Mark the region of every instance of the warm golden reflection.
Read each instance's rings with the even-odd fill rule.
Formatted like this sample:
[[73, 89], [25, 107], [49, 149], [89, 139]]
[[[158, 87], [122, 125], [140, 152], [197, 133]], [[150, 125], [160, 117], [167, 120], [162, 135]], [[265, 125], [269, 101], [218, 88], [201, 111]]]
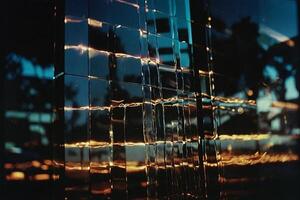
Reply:
[[[71, 102], [60, 105], [60, 110], [64, 111], [62, 131], [65, 142], [60, 143], [58, 147], [63, 149], [63, 160], [54, 160], [53, 164], [62, 169], [67, 182], [65, 190], [66, 198], [80, 192], [104, 199], [161, 199], [177, 197], [177, 190], [179, 199], [198, 199], [200, 191], [205, 198], [212, 194], [212, 199], [220, 199], [221, 192], [220, 185], [224, 183], [243, 183], [249, 181], [250, 171], [259, 167], [274, 166], [293, 163], [300, 160], [295, 148], [296, 137], [288, 128], [289, 136], [284, 135], [279, 128], [275, 135], [268, 127], [272, 125], [276, 128], [282, 125], [288, 126], [289, 111], [299, 111], [299, 106], [296, 101], [284, 102], [273, 96], [262, 102], [258, 97], [268, 95], [269, 89], [260, 76], [253, 82], [246, 74], [238, 74], [249, 66], [254, 67], [258, 62], [250, 60], [264, 55], [256, 55], [245, 59], [249, 64], [241, 66], [244, 52], [240, 52], [241, 59], [234, 54], [231, 68], [235, 71], [227, 76], [228, 68], [223, 69], [213, 67], [225, 63], [231, 59], [215, 60], [214, 48], [209, 39], [214, 25], [212, 16], [207, 16], [203, 28], [207, 29], [207, 44], [200, 49], [207, 54], [208, 65], [199, 67], [193, 54], [197, 52], [198, 44], [193, 44], [191, 28], [194, 22], [188, 15], [181, 17], [190, 7], [188, 0], [178, 6], [176, 2], [158, 1], [153, 2], [141, 1], [114, 0], [97, 3], [90, 1], [88, 14], [91, 18], [80, 19], [69, 16], [65, 17], [65, 28], [69, 27], [68, 23], [83, 23], [86, 32], [83, 41], [70, 37], [64, 42], [65, 57], [69, 56], [65, 64], [69, 68], [61, 73], [65, 81], [63, 85], [67, 91], [63, 92], [64, 98]], [[99, 13], [90, 5], [105, 6], [109, 9], [126, 10], [130, 16], [123, 20], [117, 15]], [[46, 162], [32, 161], [30, 166], [43, 170], [30, 178], [37, 180], [44, 180], [48, 178], [46, 171], [51, 167]], [[227, 37], [236, 36], [230, 42], [235, 41], [244, 31], [236, 33], [224, 24]], [[293, 47], [295, 43], [294, 39], [284, 40], [286, 46]], [[264, 49], [258, 45], [252, 48], [263, 54]], [[78, 60], [84, 60], [77, 69], [73, 64]], [[195, 87], [194, 80], [200, 80], [201, 89]], [[255, 75], [256, 71], [248, 70], [246, 72]], [[227, 81], [233, 79], [233, 84], [226, 85]], [[7, 164], [8, 169], [14, 170], [14, 166]], [[222, 44], [222, 38], [215, 44]], [[180, 10], [181, 6], [186, 6], [184, 10]], [[270, 118], [270, 111], [275, 111]], [[260, 65], [256, 70], [262, 70]], [[228, 52], [235, 52], [235, 48]], [[224, 88], [217, 84], [224, 84]]]
[[232, 104], [233, 103], [238, 104], [242, 104], [247, 105], [256, 106], [256, 101], [252, 100], [248, 100], [239, 98], [235, 98], [231, 97], [230, 98], [226, 97], [216, 96], [211, 96], [212, 100], [214, 100], [217, 104], [217, 102], [224, 103]]
[[97, 28], [101, 28], [102, 26], [102, 22], [99, 21], [94, 19], [88, 18], [88, 23], [89, 25]]
[[[15, 163], [5, 163], [4, 166], [5, 169], [11, 171], [10, 173], [6, 175], [6, 180], [9, 181], [14, 181], [27, 180], [34, 181], [49, 180], [51, 179], [50, 175], [53, 168], [51, 160], [43, 160], [41, 161], [35, 160], [32, 161]], [[34, 170], [33, 169], [35, 170], [34, 174], [31, 174], [30, 170]]]
[[50, 179], [50, 175], [48, 174], [37, 174], [33, 176], [33, 179], [38, 181], [42, 181], [49, 180]]
[[[155, 57], [156, 58], [150, 57], [143, 57], [136, 55], [132, 55], [124, 53], [115, 52], [111, 52], [102, 50], [95, 49], [91, 47], [81, 44], [77, 45], [66, 45], [65, 44], [64, 49], [67, 50], [71, 49], [80, 51], [81, 53], [82, 54], [88, 51], [91, 57], [94, 57], [98, 53], [106, 55], [114, 54], [117, 58], [132, 58], [141, 60], [141, 62], [155, 64], [163, 64], [160, 60], [159, 58]], [[191, 72], [191, 70], [186, 68], [180, 67], [181, 71], [186, 73]], [[141, 30], [141, 32], [144, 32], [144, 30]], [[163, 67], [162, 65], [161, 67]]]
[[39, 168], [41, 165], [42, 164], [38, 161], [35, 161], [35, 160], [31, 162], [33, 167]]
[[[126, 165], [127, 166], [118, 164], [116, 163], [121, 163], [124, 161], [119, 161], [115, 160], [114, 162], [108, 162], [110, 163], [105, 162], [101, 163], [102, 162], [90, 162], [88, 165], [90, 166], [83, 166], [82, 163], [72, 162], [66, 162], [65, 169], [71, 172], [72, 171], [90, 171], [91, 173], [95, 173], [106, 174], [110, 172], [108, 168], [115, 167], [126, 169], [127, 172], [129, 173], [133, 173], [145, 170], [147, 167], [147, 165], [137, 161], [126, 161]], [[91, 168], [92, 166], [92, 170]]]
[[279, 154], [263, 152], [265, 153], [261, 153], [257, 152], [254, 154], [240, 154], [242, 155], [236, 154], [226, 153], [222, 153], [221, 157], [221, 161], [224, 166], [233, 165], [248, 166], [260, 164], [261, 164], [282, 163], [294, 161], [299, 161], [299, 156], [295, 153], [277, 153]]
[[82, 19], [78, 19], [69, 17], [65, 17], [64, 22], [67, 23], [79, 23], [84, 21]]
[[7, 175], [6, 176], [6, 180], [11, 181], [18, 181], [23, 180], [25, 179], [25, 175], [24, 172], [19, 171], [15, 171]]
[[[294, 136], [277, 135], [269, 134], [234, 134], [230, 135], [226, 134], [220, 134], [219, 139], [222, 143], [221, 142], [222, 150], [220, 157], [221, 161], [224, 166], [233, 165], [252, 166], [250, 165], [273, 163], [282, 163], [286, 162], [299, 161], [299, 157], [298, 153], [291, 149], [295, 144], [295, 140], [299, 140], [299, 137], [294, 135]], [[275, 151], [272, 149], [281, 148], [287, 148], [287, 150]]]
[[[142, 106], [146, 103], [154, 105], [161, 104], [165, 104], [165, 106], [173, 106], [175, 107], [180, 105], [186, 101], [186, 102], [190, 101], [191, 102], [196, 100], [193, 98], [186, 97], [182, 98], [175, 97], [171, 97], [169, 98], [160, 98], [155, 100], [139, 102], [128, 103], [124, 103], [123, 104], [124, 100], [120, 101], [112, 101], [112, 102], [111, 106], [87, 106], [75, 107], [65, 106], [64, 109], [66, 111], [71, 111], [90, 110], [111, 110], [112, 108], [121, 107], [135, 107]], [[171, 103], [171, 105], [166, 105], [169, 103]], [[192, 105], [188, 105], [191, 107], [192, 107]]]
[[272, 107], [281, 108], [289, 110], [295, 111], [299, 110], [299, 105], [295, 103], [285, 102], [274, 101], [273, 103], [272, 101]]
[[219, 137], [220, 140], [232, 140], [239, 141], [239, 140], [243, 141], [247, 141], [264, 140], [269, 139], [271, 138], [271, 134], [238, 134], [240, 135], [236, 134], [230, 135], [220, 134]]

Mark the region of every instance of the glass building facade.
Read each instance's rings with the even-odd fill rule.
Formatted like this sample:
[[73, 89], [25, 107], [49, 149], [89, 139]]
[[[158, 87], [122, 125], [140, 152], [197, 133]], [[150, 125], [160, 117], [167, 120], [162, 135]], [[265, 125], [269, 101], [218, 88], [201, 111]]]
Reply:
[[[57, 0], [53, 2], [48, 0], [9, 0], [1, 14], [6, 28], [4, 46], [5, 51], [1, 52], [0, 87], [2, 95], [0, 103], [1, 111], [0, 199], [66, 199], [70, 200], [105, 199], [299, 199], [300, 167], [299, 159], [300, 153], [299, 52], [300, 2], [296, 0], [72, 0]], [[21, 28], [24, 34], [19, 34]]]
[[139, 199], [148, 198], [152, 199], [192, 197], [196, 199], [202, 192], [201, 179], [202, 162], [199, 155], [200, 145], [197, 112], [197, 92], [194, 88], [193, 48], [192, 29], [193, 24], [190, 14], [190, 1], [107, 1], [91, 0], [89, 1], [66, 1], [64, 5], [64, 57], [61, 69], [56, 70], [56, 80], [58, 87], [63, 88], [61, 103], [57, 109], [62, 129], [57, 134], [64, 133], [64, 175], [66, 180], [65, 193], [68, 198], [90, 195], [96, 198], [131, 199]]

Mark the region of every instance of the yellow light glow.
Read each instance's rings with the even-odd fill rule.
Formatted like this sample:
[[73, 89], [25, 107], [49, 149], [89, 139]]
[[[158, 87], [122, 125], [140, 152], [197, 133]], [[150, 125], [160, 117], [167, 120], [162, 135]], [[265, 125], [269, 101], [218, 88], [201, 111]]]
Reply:
[[295, 103], [285, 102], [275, 101], [277, 102], [273, 102], [272, 105], [272, 107], [281, 108], [289, 110], [293, 110], [295, 111], [299, 109], [299, 105]]
[[228, 134], [224, 135], [226, 134], [222, 135], [224, 134], [219, 134], [219, 139], [222, 140], [227, 140], [244, 141], [261, 140], [269, 139], [271, 136], [271, 134], [243, 134], [239, 135], [237, 134], [229, 135]]
[[43, 181], [48, 180], [50, 179], [50, 175], [48, 174], [37, 174], [33, 176], [33, 180], [39, 181]]
[[249, 96], [252, 96], [254, 94], [253, 91], [254, 90], [249, 89], [247, 92], [248, 97]]
[[44, 160], [44, 162], [45, 164], [50, 166], [51, 164], [52, 166], [52, 161], [50, 160]]
[[97, 28], [101, 28], [102, 26], [102, 22], [99, 21], [94, 19], [88, 18], [88, 23], [89, 25]]
[[15, 171], [10, 174], [6, 176], [6, 180], [15, 181], [23, 180], [25, 179], [25, 175], [24, 172], [19, 171]]
[[48, 165], [42, 165], [41, 168], [43, 170], [48, 170], [49, 169]]
[[286, 43], [288, 46], [293, 47], [295, 46], [295, 42], [292, 40], [287, 40]]
[[79, 23], [83, 21], [82, 19], [76, 19], [68, 17], [65, 17], [64, 22], [65, 23]]
[[38, 161], [35, 160], [31, 162], [33, 167], [39, 168], [41, 165], [42, 164]]
[[275, 153], [269, 154], [266, 152], [260, 155], [257, 151], [255, 154], [248, 154], [236, 155], [228, 153], [222, 153], [222, 161], [221, 161], [224, 166], [233, 165], [245, 166], [246, 165], [252, 165], [270, 163], [282, 163], [286, 162], [297, 161], [299, 160], [299, 156], [296, 154], [292, 153], [288, 153], [274, 154]]

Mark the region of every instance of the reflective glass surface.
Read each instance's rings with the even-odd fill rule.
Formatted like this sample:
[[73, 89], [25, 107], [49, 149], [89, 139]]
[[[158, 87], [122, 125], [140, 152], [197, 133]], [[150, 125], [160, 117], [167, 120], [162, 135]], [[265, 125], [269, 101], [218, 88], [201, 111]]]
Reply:
[[280, 199], [284, 198], [291, 199], [299, 199], [299, 193], [296, 188], [299, 180], [299, 66], [299, 42], [298, 36], [299, 26], [298, 15], [299, 1], [267, 0], [241, 1], [218, 1], [212, 0], [210, 6], [211, 14], [209, 18], [210, 38], [210, 57], [211, 71], [209, 80], [211, 103], [206, 99], [203, 100], [211, 105], [203, 104], [206, 118], [205, 128], [212, 131], [217, 143], [216, 154], [221, 158], [217, 162], [222, 172], [219, 176], [221, 180], [221, 195], [230, 199], [238, 198], [243, 199], [251, 198], [258, 199]]
[[58, 92], [62, 98], [57, 110], [57, 120], [62, 137], [59, 143], [64, 155], [54, 157], [60, 175], [66, 179], [60, 190], [60, 198], [71, 199], [277, 199], [296, 199], [300, 196], [295, 189], [299, 182], [299, 124], [299, 83], [298, 0], [254, 0], [250, 1], [230, 0], [223, 1], [211, 0], [88, 0], [86, 1], [65, 1], [61, 14], [64, 18], [64, 40], [60, 50], [64, 49], [63, 69], [61, 75], [54, 78], [61, 88]]
[[[88, 195], [94, 199], [142, 199], [187, 198], [191, 195], [196, 198], [201, 191], [199, 177], [200, 164], [198, 151], [199, 145], [199, 134], [197, 130], [196, 97], [191, 86], [192, 65], [191, 60], [191, 27], [188, 1], [123, 1], [119, 0], [107, 1], [100, 1], [91, 0], [84, 2], [65, 1], [65, 52], [63, 81], [58, 82], [64, 85], [64, 138], [65, 156], [64, 175], [67, 181], [64, 187], [65, 198], [72, 199], [76, 196], [83, 198]], [[75, 8], [73, 4], [82, 5], [82, 10]]]

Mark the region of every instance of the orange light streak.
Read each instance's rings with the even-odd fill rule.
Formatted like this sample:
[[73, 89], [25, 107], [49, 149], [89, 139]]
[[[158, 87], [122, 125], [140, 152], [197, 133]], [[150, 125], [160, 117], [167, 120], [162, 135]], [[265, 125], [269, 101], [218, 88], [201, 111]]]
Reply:
[[97, 28], [101, 28], [103, 23], [100, 21], [94, 19], [88, 18], [88, 23], [89, 25]]
[[18, 181], [23, 180], [25, 179], [25, 175], [24, 172], [18, 171], [13, 171], [15, 172], [10, 173], [12, 174], [6, 175], [6, 180], [13, 181]]
[[272, 154], [269, 154], [266, 152], [262, 154], [256, 153], [251, 155], [247, 154], [239, 155], [235, 155], [223, 153], [221, 157], [221, 161], [224, 166], [233, 165], [237, 165], [241, 166], [252, 165], [262, 164], [271, 163], [282, 163], [294, 161], [298, 161], [299, 160], [299, 156], [297, 154], [293, 153]]
[[219, 133], [219, 140], [228, 140], [245, 141], [259, 140], [263, 140], [270, 139], [271, 138], [271, 134], [245, 134], [241, 135], [235, 134], [231, 135], [225, 134], [227, 135], [223, 135]]
[[299, 110], [299, 105], [295, 103], [285, 102], [276, 101], [272, 103], [272, 107], [281, 108], [289, 110], [295, 111]]
[[37, 174], [33, 176], [33, 179], [37, 181], [42, 181], [49, 180], [50, 179], [50, 175], [48, 174]]

